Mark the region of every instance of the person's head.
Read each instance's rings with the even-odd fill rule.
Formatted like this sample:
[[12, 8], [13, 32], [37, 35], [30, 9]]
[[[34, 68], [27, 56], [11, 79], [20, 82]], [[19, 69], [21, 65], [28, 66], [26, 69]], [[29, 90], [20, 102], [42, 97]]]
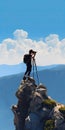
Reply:
[[29, 49], [29, 54], [34, 56], [35, 58], [36, 52], [37, 51], [33, 51], [32, 48], [30, 51]]

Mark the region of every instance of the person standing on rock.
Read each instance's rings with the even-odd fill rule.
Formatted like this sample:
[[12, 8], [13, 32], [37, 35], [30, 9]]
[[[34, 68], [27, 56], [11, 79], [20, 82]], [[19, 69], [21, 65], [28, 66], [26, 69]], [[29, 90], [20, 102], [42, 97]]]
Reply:
[[34, 60], [36, 53], [36, 51], [34, 51], [31, 49], [30, 51], [29, 49], [29, 54], [25, 54], [23, 58], [23, 61], [26, 65], [26, 70], [24, 75], [23, 80], [26, 80], [27, 77], [29, 77], [32, 69], [32, 60], [34, 63], [35, 58]]

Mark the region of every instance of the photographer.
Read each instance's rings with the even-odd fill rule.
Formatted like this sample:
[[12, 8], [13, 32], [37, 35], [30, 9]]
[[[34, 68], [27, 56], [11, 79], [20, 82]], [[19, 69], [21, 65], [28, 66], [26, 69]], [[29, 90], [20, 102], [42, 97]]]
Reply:
[[32, 68], [32, 62], [34, 62], [35, 58], [34, 60], [36, 53], [36, 52], [31, 49], [30, 51], [29, 49], [29, 54], [25, 54], [23, 60], [26, 65], [26, 71], [24, 75], [23, 80], [26, 80], [26, 77], [30, 76], [30, 75]]

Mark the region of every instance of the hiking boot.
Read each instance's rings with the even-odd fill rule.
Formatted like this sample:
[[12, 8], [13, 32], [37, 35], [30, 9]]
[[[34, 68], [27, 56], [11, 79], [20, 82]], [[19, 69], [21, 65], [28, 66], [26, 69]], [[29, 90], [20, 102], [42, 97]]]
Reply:
[[24, 75], [23, 80], [26, 80], [26, 76], [25, 77]]

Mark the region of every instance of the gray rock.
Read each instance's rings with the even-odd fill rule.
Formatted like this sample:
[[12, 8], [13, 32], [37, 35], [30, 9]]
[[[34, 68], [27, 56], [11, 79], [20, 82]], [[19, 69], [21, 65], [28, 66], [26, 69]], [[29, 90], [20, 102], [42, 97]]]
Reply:
[[16, 92], [16, 97], [20, 99], [22, 99], [23, 95], [23, 94], [27, 95], [27, 98], [29, 98], [35, 90], [36, 86], [35, 81], [33, 78], [29, 78], [29, 80], [26, 80], [24, 83], [22, 82], [19, 87], [17, 91]]
[[59, 109], [62, 105], [63, 104], [58, 105], [58, 103], [55, 104], [57, 105], [53, 108], [51, 109], [50, 110], [47, 106], [43, 105], [43, 101], [46, 99], [48, 99], [52, 100], [47, 94], [47, 90], [45, 86], [41, 84], [38, 87], [36, 84], [34, 79], [29, 77], [28, 78], [26, 81], [22, 81], [16, 93], [17, 99], [18, 97], [18, 101], [17, 105], [13, 106], [12, 109], [12, 110], [14, 114], [14, 124], [16, 128], [16, 130], [44, 130], [45, 122], [48, 120], [54, 120], [55, 122], [55, 126], [54, 130], [65, 130], [65, 120], [63, 116], [59, 110]]
[[48, 118], [50, 111], [50, 109], [45, 108], [41, 108], [43, 109], [39, 110], [37, 114], [40, 116], [41, 120], [44, 119]]
[[48, 98], [47, 94], [47, 90], [45, 86], [41, 84], [37, 87], [36, 91], [42, 95], [43, 99], [47, 99]]
[[37, 92], [34, 92], [32, 99], [30, 103], [30, 111], [33, 112], [37, 112], [42, 106], [43, 99], [41, 95]]
[[40, 118], [37, 114], [33, 113], [29, 113], [31, 114], [26, 118], [25, 123], [25, 130], [43, 130], [43, 124], [40, 119]]
[[49, 117], [50, 117], [55, 120], [55, 127], [59, 127], [64, 121], [64, 118], [61, 113], [58, 109], [57, 105], [55, 108], [54, 106], [54, 108], [49, 115]]
[[55, 130], [65, 130], [65, 123], [62, 123], [62, 124], [54, 129]]

